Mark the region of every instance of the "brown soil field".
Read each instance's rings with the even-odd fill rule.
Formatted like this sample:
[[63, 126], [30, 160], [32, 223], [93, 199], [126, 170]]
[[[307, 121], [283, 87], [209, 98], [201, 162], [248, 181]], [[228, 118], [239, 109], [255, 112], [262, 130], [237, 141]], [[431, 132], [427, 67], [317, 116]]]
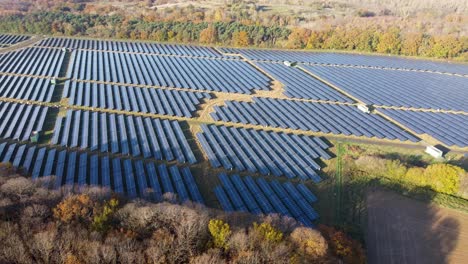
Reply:
[[368, 263], [377, 263], [381, 264], [390, 263], [400, 264], [409, 263], [413, 264], [420, 263], [468, 263], [468, 214], [418, 201], [388, 191], [372, 190], [367, 195], [368, 216], [367, 220], [366, 241], [368, 253]]

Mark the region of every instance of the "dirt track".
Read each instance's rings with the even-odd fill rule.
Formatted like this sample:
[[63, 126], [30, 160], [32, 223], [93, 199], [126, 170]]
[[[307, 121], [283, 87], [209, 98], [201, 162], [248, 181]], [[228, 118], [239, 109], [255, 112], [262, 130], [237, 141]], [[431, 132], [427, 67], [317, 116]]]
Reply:
[[468, 257], [468, 214], [445, 208], [442, 208], [407, 198], [391, 192], [378, 190], [369, 192], [367, 197], [368, 209], [368, 217], [366, 241], [368, 252], [368, 263], [384, 264], [389, 263], [395, 264], [438, 263], [467, 263]]

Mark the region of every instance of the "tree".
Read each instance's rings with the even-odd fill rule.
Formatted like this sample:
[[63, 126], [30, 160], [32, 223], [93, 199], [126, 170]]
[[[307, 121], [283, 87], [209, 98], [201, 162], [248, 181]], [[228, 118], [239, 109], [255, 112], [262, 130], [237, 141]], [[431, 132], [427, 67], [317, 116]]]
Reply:
[[226, 223], [221, 220], [217, 219], [213, 219], [209, 221], [208, 227], [210, 234], [211, 234], [213, 243], [216, 248], [220, 248], [227, 249], [227, 243], [228, 239], [231, 234], [230, 226]]
[[302, 227], [294, 229], [290, 236], [291, 241], [295, 246], [300, 254], [307, 259], [312, 261], [313, 260], [321, 258], [326, 256], [328, 248], [328, 244], [324, 237], [323, 237], [319, 231]]
[[427, 167], [424, 173], [424, 175], [427, 179], [431, 188], [438, 192], [450, 194], [455, 194], [459, 191], [460, 183], [460, 177], [466, 172], [461, 168], [453, 165], [447, 164], [434, 164]]
[[310, 34], [310, 31], [307, 30], [303, 28], [294, 28], [290, 34], [288, 38], [287, 45], [288, 48], [296, 49], [300, 48], [304, 48], [306, 44]]
[[233, 33], [232, 38], [233, 45], [241, 47], [246, 47], [250, 45], [250, 40], [247, 32], [245, 31], [237, 31]]
[[201, 30], [199, 39], [200, 43], [207, 44], [213, 44], [217, 42], [217, 30], [214, 26], [210, 26], [202, 31]]
[[398, 54], [400, 53], [401, 47], [400, 30], [397, 28], [390, 28], [390, 29], [382, 34], [379, 40], [379, 42], [377, 46], [377, 52], [383, 53]]
[[267, 223], [258, 224], [255, 222], [253, 226], [256, 233], [261, 236], [264, 240], [275, 243], [281, 242], [283, 238], [283, 233], [280, 231], [274, 228], [271, 224]]
[[315, 31], [311, 33], [307, 41], [306, 49], [319, 49], [322, 47], [323, 41], [323, 34], [324, 33]]
[[84, 194], [78, 195], [72, 195], [68, 197], [58, 204], [56, 208], [53, 209], [54, 216], [59, 220], [65, 223], [76, 221], [83, 221], [87, 222], [91, 221], [95, 204], [89, 196]]
[[462, 52], [464, 48], [463, 43], [456, 38], [457, 37], [449, 36], [443, 36], [439, 37], [434, 38], [434, 45], [432, 46], [432, 50], [431, 55], [438, 58], [452, 58], [456, 56]]
[[334, 228], [323, 225], [319, 225], [319, 229], [322, 233], [325, 238], [329, 241], [329, 245], [331, 250], [333, 254], [343, 259], [345, 263], [365, 263], [366, 261], [364, 251], [360, 243], [346, 235], [343, 231], [338, 230]]
[[401, 54], [406, 55], [413, 56], [417, 56], [419, 53], [420, 48], [422, 44], [423, 39], [423, 35], [420, 33], [408, 33], [410, 34], [406, 34], [404, 38], [402, 43]]

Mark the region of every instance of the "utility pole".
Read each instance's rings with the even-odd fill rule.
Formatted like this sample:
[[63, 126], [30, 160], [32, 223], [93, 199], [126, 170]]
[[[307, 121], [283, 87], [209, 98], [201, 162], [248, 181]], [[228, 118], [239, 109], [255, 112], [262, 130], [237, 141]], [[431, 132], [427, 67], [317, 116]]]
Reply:
[[343, 186], [343, 181], [342, 177], [343, 169], [343, 156], [345, 153], [345, 147], [342, 142], [338, 142], [337, 147], [337, 157], [335, 177], [335, 191], [334, 189], [335, 195], [335, 224], [337, 225], [341, 225], [342, 223], [342, 214], [343, 200], [342, 196]]

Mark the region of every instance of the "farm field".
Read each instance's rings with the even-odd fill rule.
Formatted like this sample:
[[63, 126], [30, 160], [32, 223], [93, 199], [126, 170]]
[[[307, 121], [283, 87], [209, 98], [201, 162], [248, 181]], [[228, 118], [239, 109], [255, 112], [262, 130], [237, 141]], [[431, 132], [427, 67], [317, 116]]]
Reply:
[[[335, 158], [329, 139], [405, 145], [409, 147], [435, 145], [459, 152], [468, 151], [467, 125], [468, 111], [468, 65], [412, 60], [401, 58], [287, 51], [233, 49], [172, 44], [57, 38], [50, 37], [17, 49], [0, 51], [0, 161], [10, 163], [37, 180], [50, 175], [56, 176], [43, 182], [50, 188], [79, 188], [86, 185], [100, 185], [127, 196], [160, 201], [169, 193], [173, 194], [171, 199], [182, 203], [189, 200], [228, 211], [246, 211], [258, 214], [274, 212], [291, 217], [308, 226], [313, 226], [320, 217], [314, 207], [321, 202], [310, 187], [318, 185], [329, 177], [322, 171], [327, 161]], [[6, 45], [29, 39], [18, 37], [5, 38]], [[361, 109], [365, 104], [369, 112]]]
[[391, 192], [380, 190], [375, 190], [367, 194], [368, 212], [368, 239], [369, 263], [464, 263], [468, 255], [466, 248], [468, 241], [468, 214], [427, 204], [407, 198]]

